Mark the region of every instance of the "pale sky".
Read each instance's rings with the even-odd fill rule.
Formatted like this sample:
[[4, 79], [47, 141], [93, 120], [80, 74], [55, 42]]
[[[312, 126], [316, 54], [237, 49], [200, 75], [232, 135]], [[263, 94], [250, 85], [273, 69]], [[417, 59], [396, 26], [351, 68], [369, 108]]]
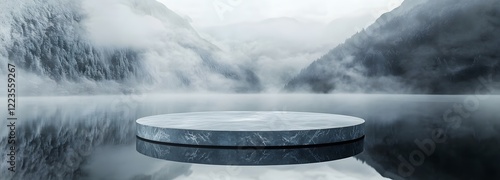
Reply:
[[359, 14], [372, 13], [380, 15], [384, 12], [388, 12], [401, 4], [403, 0], [307, 0], [214, 0], [157, 0], [164, 4], [170, 9], [181, 15], [191, 19], [194, 26], [203, 27], [215, 26], [243, 22], [253, 22], [271, 18], [286, 17], [294, 18], [301, 20], [315, 21], [325, 23], [344, 16], [354, 16]]

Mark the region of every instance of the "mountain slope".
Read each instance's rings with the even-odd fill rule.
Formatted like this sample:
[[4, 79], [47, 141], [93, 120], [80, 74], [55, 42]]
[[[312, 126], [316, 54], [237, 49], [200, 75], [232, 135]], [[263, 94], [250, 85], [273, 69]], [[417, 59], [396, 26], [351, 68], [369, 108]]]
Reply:
[[[23, 87], [40, 87], [35, 90], [28, 88], [19, 89], [25, 94], [73, 94], [146, 90], [159, 91], [210, 90], [225, 91], [254, 91], [259, 89], [259, 82], [253, 72], [235, 63], [231, 63], [231, 59], [216, 47], [200, 37], [187, 21], [168, 9], [164, 5], [153, 0], [50, 0], [46, 1], [38, 0], [19, 1], [7, 0], [0, 4], [0, 46], [1, 72], [5, 73], [7, 62], [15, 64], [22, 73]], [[39, 92], [43, 88], [48, 92]]]
[[500, 2], [493, 0], [480, 0], [476, 1], [458, 0], [429, 1], [425, 0], [405, 0], [402, 5], [391, 12], [384, 14], [372, 25], [365, 30], [355, 35], [301, 71], [301, 73], [286, 85], [285, 89], [292, 91], [309, 91], [326, 93], [331, 92], [375, 92], [457, 94], [464, 93], [472, 93], [484, 85], [477, 78], [500, 80], [500, 50]]

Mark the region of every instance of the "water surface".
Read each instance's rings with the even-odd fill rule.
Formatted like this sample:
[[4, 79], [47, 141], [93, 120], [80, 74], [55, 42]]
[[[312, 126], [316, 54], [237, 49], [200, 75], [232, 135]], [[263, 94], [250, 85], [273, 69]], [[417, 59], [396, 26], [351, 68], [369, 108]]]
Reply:
[[[34, 97], [18, 97], [17, 145], [19, 149], [17, 153], [17, 172], [14, 174], [7, 172], [6, 156], [0, 157], [2, 179], [95, 179], [278, 179], [382, 179], [386, 178], [423, 179], [500, 179], [500, 175], [497, 171], [500, 167], [500, 96], [369, 95], [253, 94], [174, 94], [168, 95], [150, 94], [152, 95], [115, 96]], [[135, 151], [135, 120], [141, 117], [169, 113], [196, 111], [298, 111], [341, 114], [360, 117], [366, 120], [366, 134], [364, 145], [365, 151], [353, 157], [335, 161], [303, 165], [249, 167], [200, 165], [170, 162], [145, 156]], [[2, 128], [0, 143], [6, 153], [7, 132]], [[7, 126], [6, 121], [0, 121], [3, 128]], [[7, 117], [6, 113], [2, 111], [2, 117]], [[5, 105], [0, 107], [6, 109]]]

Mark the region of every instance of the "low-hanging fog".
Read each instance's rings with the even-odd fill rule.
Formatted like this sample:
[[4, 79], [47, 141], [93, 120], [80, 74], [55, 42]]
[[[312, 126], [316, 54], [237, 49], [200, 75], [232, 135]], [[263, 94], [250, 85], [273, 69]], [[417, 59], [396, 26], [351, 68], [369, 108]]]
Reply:
[[0, 72], [6, 74], [7, 62], [16, 64], [18, 73], [18, 91], [21, 95], [106, 94], [148, 92], [163, 93], [168, 92], [267, 93], [284, 92], [343, 93], [396, 93], [455, 94], [474, 93], [474, 89], [487, 82], [496, 88], [499, 76], [498, 49], [499, 5], [495, 0], [465, 1], [450, 1], [407, 0], [403, 2], [394, 0], [380, 0], [368, 3], [316, 0], [306, 4], [302, 2], [225, 1], [219, 0], [197, 4], [193, 1], [115, 0], [33, 0], [20, 2], [8, 0], [0, 5], [0, 40]]
[[[277, 92], [303, 68], [351, 35], [367, 26], [382, 13], [398, 3], [381, 1], [375, 6], [359, 7], [357, 12], [325, 13], [319, 18], [308, 18], [310, 14], [300, 9], [299, 2], [282, 5], [281, 13], [267, 14], [278, 4], [240, 4], [247, 7], [264, 9], [257, 19], [248, 18], [248, 12], [242, 11], [243, 15], [233, 16], [224, 19], [218, 19], [218, 23], [199, 23], [200, 15], [178, 14], [161, 3], [153, 0], [106, 0], [102, 1], [90, 0], [51, 0], [47, 1], [35, 0], [19, 2], [10, 0], [0, 5], [0, 22], [2, 26], [0, 33], [0, 53], [2, 73], [6, 73], [7, 62], [17, 65], [19, 93], [26, 95], [84, 94], [155, 92]], [[343, 5], [355, 7], [356, 3], [339, 4], [329, 4], [341, 10]], [[172, 4], [174, 9], [185, 7], [189, 2]], [[209, 7], [217, 18], [217, 8]], [[321, 6], [322, 1], [318, 1], [312, 8]], [[303, 17], [298, 16], [305, 12]]]

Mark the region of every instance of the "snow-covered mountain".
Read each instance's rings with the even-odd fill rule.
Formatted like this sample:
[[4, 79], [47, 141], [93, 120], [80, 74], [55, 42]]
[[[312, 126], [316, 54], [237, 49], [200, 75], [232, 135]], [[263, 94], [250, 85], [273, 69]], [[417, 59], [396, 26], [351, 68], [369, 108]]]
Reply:
[[214, 45], [201, 38], [186, 20], [177, 15], [162, 4], [152, 0], [32, 0], [22, 1], [6, 0], [0, 3], [0, 46], [1, 72], [6, 73], [7, 62], [15, 64], [20, 72], [19, 91], [25, 94], [67, 94], [140, 91], [146, 89], [150, 91], [179, 91], [192, 90], [241, 92], [255, 91], [260, 88], [259, 81], [252, 71], [242, 66]]
[[378, 92], [417, 93], [444, 93], [448, 94], [463, 93], [473, 93], [486, 87], [495, 87], [500, 79], [500, 22], [500, 2], [495, 0], [480, 0], [476, 1], [460, 0], [444, 0], [440, 1], [420, 0], [405, 0], [402, 5], [391, 12], [384, 14], [372, 25], [365, 30], [358, 33], [311, 64], [286, 85], [285, 89], [294, 91], [333, 92]]

